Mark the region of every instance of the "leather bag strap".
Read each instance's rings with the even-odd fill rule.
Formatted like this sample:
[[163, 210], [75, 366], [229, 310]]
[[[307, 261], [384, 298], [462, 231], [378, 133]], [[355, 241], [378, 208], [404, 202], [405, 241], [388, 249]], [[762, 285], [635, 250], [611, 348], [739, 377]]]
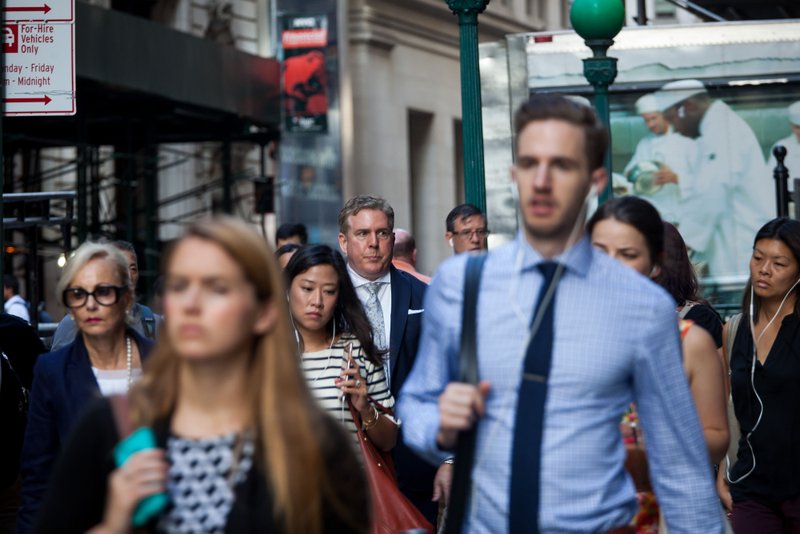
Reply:
[[[483, 254], [478, 256], [470, 256], [466, 264], [464, 287], [464, 297], [462, 315], [461, 346], [459, 369], [459, 382], [477, 384], [479, 380], [477, 353], [477, 305], [482, 271], [487, 256]], [[460, 433], [456, 449], [454, 474], [444, 534], [461, 534], [471, 488], [471, 475], [474, 459], [478, 422], [471, 429]]]
[[127, 437], [134, 431], [133, 424], [130, 415], [130, 406], [128, 396], [124, 395], [113, 395], [108, 398], [111, 405], [113, 415], [120, 442]]

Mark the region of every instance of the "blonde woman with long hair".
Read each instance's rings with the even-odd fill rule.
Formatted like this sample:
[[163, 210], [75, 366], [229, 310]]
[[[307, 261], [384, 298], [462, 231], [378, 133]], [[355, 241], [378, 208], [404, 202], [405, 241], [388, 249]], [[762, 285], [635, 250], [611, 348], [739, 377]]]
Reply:
[[166, 255], [164, 292], [165, 326], [142, 379], [129, 396], [132, 423], [152, 428], [159, 447], [134, 454], [122, 467], [114, 468], [110, 453], [119, 440], [109, 402], [99, 403], [86, 415], [67, 447], [42, 510], [38, 527], [39, 532], [126, 532], [131, 530], [131, 518], [136, 504], [147, 496], [167, 492], [170, 504], [144, 526], [151, 532], [282, 532], [297, 534], [328, 532], [367, 532], [370, 523], [364, 477], [350, 441], [339, 426], [319, 409], [309, 393], [300, 369], [280, 276], [271, 252], [258, 234], [244, 224], [226, 217], [193, 224]]

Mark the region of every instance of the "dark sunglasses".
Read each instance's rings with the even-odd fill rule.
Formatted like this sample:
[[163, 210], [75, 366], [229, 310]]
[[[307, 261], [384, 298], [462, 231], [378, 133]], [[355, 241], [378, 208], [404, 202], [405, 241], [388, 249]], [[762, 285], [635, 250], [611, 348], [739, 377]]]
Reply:
[[79, 308], [85, 305], [91, 295], [99, 305], [106, 306], [112, 306], [118, 302], [123, 292], [127, 290], [127, 286], [99, 285], [91, 292], [79, 287], [74, 287], [65, 289], [62, 295], [64, 304], [69, 308]]

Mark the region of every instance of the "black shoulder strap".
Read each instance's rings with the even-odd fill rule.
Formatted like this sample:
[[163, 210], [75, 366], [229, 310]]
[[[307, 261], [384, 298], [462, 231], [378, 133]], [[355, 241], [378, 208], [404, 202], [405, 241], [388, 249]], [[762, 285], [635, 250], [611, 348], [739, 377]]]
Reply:
[[[479, 256], [472, 256], [468, 259], [465, 272], [464, 293], [462, 316], [461, 346], [459, 368], [459, 381], [476, 385], [479, 380], [477, 354], [477, 305], [482, 271], [487, 256], [484, 254]], [[471, 473], [474, 461], [477, 427], [477, 421], [471, 430], [460, 433], [456, 450], [454, 474], [448, 506], [445, 530], [445, 534], [461, 534], [469, 496], [471, 492]]]
[[733, 346], [736, 336], [743, 314], [739, 313], [731, 317], [725, 325], [727, 357], [729, 367], [730, 363]]
[[150, 339], [155, 339], [157, 328], [157, 319], [153, 311], [148, 306], [141, 305], [139, 307], [141, 314], [141, 323], [144, 335]]

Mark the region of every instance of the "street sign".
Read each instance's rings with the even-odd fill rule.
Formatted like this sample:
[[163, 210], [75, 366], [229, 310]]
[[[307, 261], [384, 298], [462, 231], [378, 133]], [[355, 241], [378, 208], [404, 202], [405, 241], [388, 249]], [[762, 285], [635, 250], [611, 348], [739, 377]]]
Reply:
[[5, 23], [25, 21], [72, 22], [74, 22], [74, 0], [5, 0], [5, 4], [3, 8], [4, 20]]
[[72, 115], [76, 113], [75, 87], [74, 23], [26, 22], [10, 23], [3, 25], [3, 51], [5, 55], [4, 76], [4, 102], [6, 115]]

